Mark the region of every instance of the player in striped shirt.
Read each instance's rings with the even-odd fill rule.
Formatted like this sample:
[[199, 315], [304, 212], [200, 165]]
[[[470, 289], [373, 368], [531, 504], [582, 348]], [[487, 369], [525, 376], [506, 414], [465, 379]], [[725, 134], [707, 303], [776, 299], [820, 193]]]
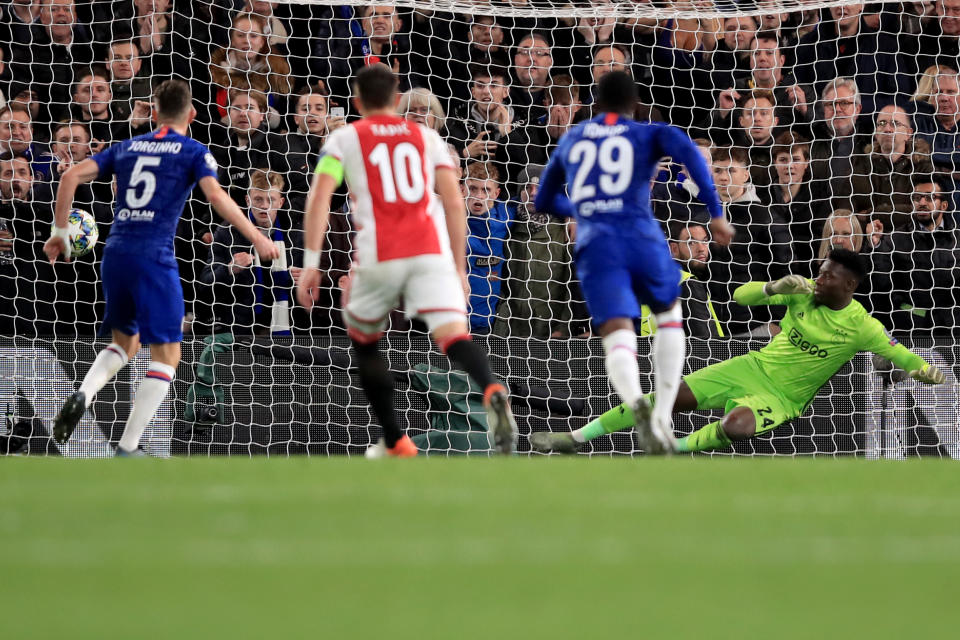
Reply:
[[[343, 312], [362, 386], [384, 431], [383, 439], [367, 451], [368, 457], [415, 457], [417, 448], [400, 427], [393, 408], [394, 379], [378, 346], [390, 312], [402, 301], [407, 315], [424, 320], [441, 351], [485, 389], [484, 400], [493, 447], [500, 453], [512, 453], [516, 443], [516, 426], [504, 387], [494, 378], [483, 350], [471, 340], [466, 321], [465, 207], [446, 145], [433, 130], [395, 115], [397, 77], [381, 63], [362, 68], [355, 80], [356, 104], [364, 118], [332, 133], [323, 147], [306, 207], [304, 268], [297, 287], [298, 301], [309, 309], [317, 297], [319, 256], [327, 228], [331, 194], [345, 179], [350, 193], [356, 237], [349, 289], [344, 293]], [[436, 206], [435, 190], [443, 207]]]

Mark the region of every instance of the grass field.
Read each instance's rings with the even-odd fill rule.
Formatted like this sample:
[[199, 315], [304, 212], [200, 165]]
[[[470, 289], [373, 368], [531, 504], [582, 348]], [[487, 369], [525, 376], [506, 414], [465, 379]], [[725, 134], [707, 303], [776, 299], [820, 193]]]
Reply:
[[960, 497], [957, 465], [932, 462], [885, 463], [851, 460], [564, 459], [365, 461], [361, 459], [155, 460], [74, 461], [0, 458], [0, 638], [17, 638], [673, 638], [929, 638], [954, 636], [960, 564]]

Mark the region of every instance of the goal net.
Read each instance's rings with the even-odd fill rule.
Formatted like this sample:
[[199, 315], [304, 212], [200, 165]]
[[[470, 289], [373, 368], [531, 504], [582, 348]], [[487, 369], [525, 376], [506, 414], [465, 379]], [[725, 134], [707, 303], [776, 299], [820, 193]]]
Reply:
[[[111, 456], [150, 358], [143, 353], [100, 393], [68, 444], [58, 448], [49, 437], [53, 417], [107, 340], [96, 335], [105, 310], [98, 268], [114, 215], [141, 215], [115, 200], [114, 185], [97, 179], [79, 189], [73, 206], [94, 216], [101, 239], [88, 255], [50, 266], [42, 252], [62, 171], [113, 142], [150, 131], [151, 87], [170, 76], [189, 80], [197, 112], [190, 134], [210, 147], [227, 192], [282, 249], [282, 259], [261, 263], [243, 238], [220, 225], [201, 194], [189, 199], [177, 232], [176, 251], [185, 298], [183, 358], [169, 396], [142, 441], [153, 455], [358, 454], [380, 435], [354, 374], [340, 309], [349, 274], [354, 230], [347, 190], [337, 193], [323, 256], [320, 301], [311, 313], [297, 306], [293, 292], [302, 264], [304, 207], [309, 180], [326, 135], [356, 118], [350, 79], [365, 65], [381, 62], [397, 71], [403, 92], [397, 111], [440, 132], [460, 166], [467, 205], [471, 331], [489, 352], [496, 373], [510, 386], [525, 454], [530, 432], [575, 430], [619, 402], [606, 380], [602, 351], [572, 263], [573, 227], [532, 207], [541, 171], [567, 128], [594, 115], [595, 83], [609, 70], [629, 70], [641, 89], [636, 118], [672, 123], [695, 139], [710, 167], [737, 237], [728, 249], [709, 242], [707, 212], [684, 168], [666, 158], [651, 183], [653, 210], [681, 267], [689, 371], [762, 347], [778, 332], [783, 309], [736, 305], [731, 293], [740, 283], [797, 273], [814, 278], [827, 251], [840, 246], [860, 252], [872, 271], [858, 298], [901, 341], [946, 372], [949, 384], [924, 388], [860, 354], [825, 386], [802, 417], [716, 455], [859, 455], [875, 458], [959, 455], [955, 333], [960, 327], [955, 182], [960, 146], [957, 72], [960, 0], [875, 3], [757, 0], [568, 3], [548, 0], [383, 2], [140, 1], [6, 3], [0, 15], [0, 384], [0, 452]], [[486, 453], [485, 421], [478, 391], [431, 345], [422, 324], [395, 313], [382, 343], [398, 382], [397, 409], [406, 428], [430, 454]], [[637, 454], [629, 431], [582, 444], [582, 455]], [[637, 320], [644, 389], [652, 389], [649, 316]], [[717, 415], [677, 415], [677, 434], [689, 433]], [[796, 347], [818, 358], [819, 346], [791, 334]]]

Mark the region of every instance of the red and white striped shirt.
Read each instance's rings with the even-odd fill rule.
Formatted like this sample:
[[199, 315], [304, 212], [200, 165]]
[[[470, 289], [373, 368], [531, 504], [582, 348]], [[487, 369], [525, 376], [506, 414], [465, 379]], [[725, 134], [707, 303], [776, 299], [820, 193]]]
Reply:
[[361, 119], [332, 133], [327, 139], [323, 151], [341, 162], [353, 204], [353, 220], [356, 233], [354, 261], [366, 264], [430, 254], [450, 254], [449, 241], [442, 207], [436, 205], [435, 172], [438, 167], [452, 168], [452, 162], [445, 143], [435, 131], [399, 116], [381, 115]]

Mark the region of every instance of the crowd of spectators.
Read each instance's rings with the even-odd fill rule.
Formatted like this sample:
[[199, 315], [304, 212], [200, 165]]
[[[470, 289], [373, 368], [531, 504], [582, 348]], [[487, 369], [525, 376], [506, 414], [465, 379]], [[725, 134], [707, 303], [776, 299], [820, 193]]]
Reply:
[[[348, 279], [352, 232], [346, 188], [337, 193], [323, 257], [324, 293], [314, 313], [297, 308], [290, 293], [300, 273], [303, 208], [311, 174], [327, 134], [357, 117], [350, 99], [350, 80], [363, 65], [385, 63], [402, 78], [398, 113], [440, 132], [460, 170], [467, 211], [471, 329], [477, 333], [540, 338], [590, 336], [591, 327], [572, 263], [575, 225], [533, 210], [541, 170], [570, 126], [594, 116], [595, 82], [612, 70], [629, 70], [642, 89], [635, 117], [681, 126], [694, 138], [708, 162], [737, 239], [728, 248], [710, 244], [707, 214], [683, 168], [666, 160], [651, 181], [653, 208], [683, 269], [689, 333], [698, 337], [765, 336], [778, 331], [775, 314], [731, 302], [738, 284], [799, 273], [813, 278], [830, 247], [851, 247], [872, 264], [872, 277], [861, 299], [891, 330], [932, 332], [960, 330], [956, 180], [960, 175], [960, 0], [847, 6], [723, 18], [504, 18], [493, 1], [488, 14], [458, 15], [385, 6], [303, 5], [249, 0], [76, 2], [72, 0], [11, 0], [0, 4], [0, 291], [10, 304], [0, 311], [1, 335], [93, 334], [102, 311], [95, 252], [66, 264], [46, 264], [39, 249], [49, 233], [54, 196], [63, 170], [118, 140], [151, 131], [151, 86], [172, 75], [190, 80], [199, 114], [190, 134], [209, 146], [220, 167], [220, 181], [256, 224], [285, 249], [281, 260], [262, 265], [243, 239], [218, 225], [202, 197], [190, 199], [178, 232], [177, 245], [191, 331], [290, 334], [340, 332], [339, 301]], [[75, 205], [93, 213], [104, 239], [112, 221], [113, 185], [96, 181], [79, 189]], [[695, 7], [698, 0], [674, 0], [678, 9]], [[398, 315], [393, 327], [411, 327]]]

